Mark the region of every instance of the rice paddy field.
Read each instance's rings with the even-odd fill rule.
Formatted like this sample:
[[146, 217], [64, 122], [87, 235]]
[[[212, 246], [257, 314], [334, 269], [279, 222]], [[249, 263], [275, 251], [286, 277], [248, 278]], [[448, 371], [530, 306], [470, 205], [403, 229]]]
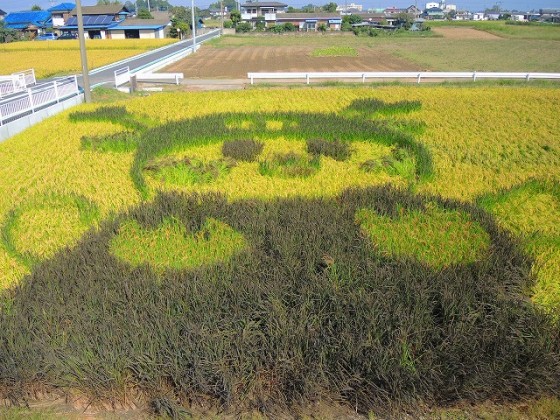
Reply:
[[0, 144], [0, 357], [0, 398], [21, 403], [39, 390], [58, 390], [93, 404], [107, 401], [125, 407], [144, 402], [160, 415], [183, 415], [194, 407], [212, 407], [220, 412], [252, 410], [269, 415], [326, 400], [363, 414], [422, 406], [439, 407], [457, 403], [508, 402], [557, 396], [560, 376], [560, 222], [560, 89], [550, 85], [398, 86], [252, 89], [240, 92], [168, 93], [81, 106], [55, 116]]
[[[28, 69], [34, 68], [38, 79], [67, 74], [73, 74], [81, 72], [79, 45], [77, 40], [55, 40], [57, 41], [31, 42], [17, 42], [0, 45], [0, 74], [4, 75]], [[87, 40], [88, 66], [92, 69], [99, 67], [154, 49], [176, 42], [176, 39], [169, 39], [133, 40]]]

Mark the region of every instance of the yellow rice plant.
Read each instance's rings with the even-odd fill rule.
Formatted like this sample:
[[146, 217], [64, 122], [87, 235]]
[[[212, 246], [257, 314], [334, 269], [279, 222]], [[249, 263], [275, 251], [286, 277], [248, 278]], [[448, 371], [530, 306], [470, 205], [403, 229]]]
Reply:
[[[5, 44], [0, 45], [0, 75], [12, 73], [28, 69], [34, 68], [38, 79], [56, 75], [69, 74], [81, 72], [81, 65], [78, 42], [71, 40], [69, 41], [24, 42]], [[87, 45], [88, 55], [88, 64], [91, 69], [99, 67], [139, 54], [152, 49], [167, 45], [177, 41], [172, 39], [154, 39], [152, 40], [104, 40], [89, 40]]]
[[[217, 113], [285, 112], [340, 113], [356, 99], [375, 98], [390, 102], [418, 99], [422, 105], [421, 110], [402, 117], [423, 121], [427, 129], [416, 138], [428, 148], [433, 157], [435, 173], [432, 180], [415, 186], [416, 191], [472, 202], [482, 195], [494, 194], [532, 179], [560, 182], [560, 119], [556, 116], [560, 105], [560, 89], [525, 86], [496, 87], [467, 85], [463, 87], [436, 87], [394, 86], [370, 88], [255, 89], [239, 92], [166, 93], [131, 99], [122, 103], [132, 115], [149, 117], [160, 124]], [[33, 196], [51, 191], [61, 194], [78, 194], [97, 204], [102, 217], [138, 203], [141, 197], [130, 179], [130, 170], [135, 153], [103, 153], [80, 149], [80, 137], [117, 133], [123, 130], [122, 126], [107, 122], [69, 122], [69, 112], [93, 110], [100, 105], [84, 105], [51, 118], [0, 145], [0, 225], [4, 222], [7, 214]], [[227, 178], [200, 187], [190, 186], [186, 190], [225, 192], [233, 199], [249, 196], [270, 196], [278, 188], [290, 193], [308, 195], [335, 194], [347, 184], [368, 185], [386, 182], [406, 184], [400, 177], [372, 177], [357, 170], [356, 163], [323, 159], [322, 176], [314, 180], [256, 177], [256, 163], [242, 163], [233, 168]], [[0, 288], [17, 281], [27, 269], [0, 247]], [[557, 275], [560, 264], [560, 252], [551, 252], [546, 255], [547, 264], [539, 273], [540, 284], [549, 291], [552, 276]], [[177, 152], [191, 157], [194, 152], [203, 160], [218, 158], [219, 147], [205, 146], [195, 150]], [[303, 142], [274, 142], [263, 135], [261, 139], [272, 151], [275, 147], [283, 150], [302, 148]], [[358, 153], [383, 154], [385, 146], [376, 146]], [[558, 221], [541, 219], [544, 229]], [[147, 179], [151, 186], [166, 189], [155, 180]], [[282, 133], [275, 123], [271, 120], [270, 129]], [[536, 257], [540, 262], [546, 257], [537, 253]], [[33, 226], [41, 223], [34, 219]]]

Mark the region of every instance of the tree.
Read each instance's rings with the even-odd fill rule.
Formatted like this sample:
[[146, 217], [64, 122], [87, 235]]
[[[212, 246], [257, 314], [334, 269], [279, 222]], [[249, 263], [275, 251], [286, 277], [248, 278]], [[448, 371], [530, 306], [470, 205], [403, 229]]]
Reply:
[[118, 0], [97, 0], [97, 5], [117, 5], [123, 4]]
[[15, 30], [11, 29], [5, 27], [4, 22], [5, 21], [0, 20], [0, 43], [9, 42], [16, 38], [17, 34]]
[[402, 12], [397, 14], [397, 24], [401, 26], [403, 28], [407, 30], [411, 28], [414, 22], [414, 19], [412, 15], [408, 13], [407, 13]]
[[[223, 3], [224, 11], [226, 7], [228, 9], [227, 10], [231, 12], [232, 11], [237, 10], [237, 5], [236, 0], [224, 0]], [[221, 4], [218, 0], [217, 2], [210, 4], [209, 7], [211, 9], [215, 9], [220, 10], [221, 8]]]
[[322, 33], [325, 33], [327, 31], [327, 27], [325, 23], [321, 23], [318, 27], [317, 29]]
[[237, 27], [238, 24], [241, 20], [241, 14], [239, 11], [235, 10], [230, 13], [230, 18], [233, 24], [233, 27]]
[[183, 6], [172, 7], [171, 29], [170, 30], [169, 35], [174, 38], [178, 38], [182, 35], [186, 35], [190, 33], [191, 29], [191, 10]]
[[350, 14], [351, 15], [347, 15], [343, 16], [342, 21], [343, 25], [345, 23], [351, 24], [349, 25], [360, 23], [362, 22], [362, 18], [358, 15]]
[[258, 16], [256, 19], [255, 29], [258, 31], [262, 31], [266, 28], [266, 24], [264, 16]]
[[38, 5], [36, 4], [32, 6], [31, 9], [33, 11], [40, 11], [43, 9]]
[[336, 10], [338, 6], [336, 3], [332, 2], [329, 3], [324, 5], [322, 8], [325, 12], [333, 13], [337, 11], [338, 10]]
[[148, 9], [145, 9], [143, 8], [138, 10], [137, 17], [140, 19], [151, 19], [155, 18], [153, 16]]

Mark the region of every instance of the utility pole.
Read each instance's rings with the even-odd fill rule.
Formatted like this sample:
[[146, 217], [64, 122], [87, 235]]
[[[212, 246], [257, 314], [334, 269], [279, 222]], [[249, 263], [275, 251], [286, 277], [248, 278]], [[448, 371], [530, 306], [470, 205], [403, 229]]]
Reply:
[[193, 49], [193, 53], [197, 52], [196, 51], [196, 34], [195, 15], [194, 0], [191, 0], [191, 7], [192, 23]]
[[91, 94], [90, 87], [88, 66], [87, 61], [87, 57], [84, 32], [84, 28], [82, 11], [81, 0], [76, 0], [77, 21], [78, 25], [78, 33], [80, 49], [80, 53], [82, 66], [82, 76], [84, 92], [84, 99], [86, 103], [91, 102]]
[[220, 1], [221, 19], [221, 32], [223, 35], [224, 25], [224, 11], [223, 0]]

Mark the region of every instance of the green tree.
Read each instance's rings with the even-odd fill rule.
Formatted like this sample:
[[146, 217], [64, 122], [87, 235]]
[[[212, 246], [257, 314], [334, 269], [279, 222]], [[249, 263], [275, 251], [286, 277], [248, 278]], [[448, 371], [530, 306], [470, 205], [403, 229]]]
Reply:
[[33, 11], [40, 11], [43, 9], [38, 5], [36, 4], [32, 6], [31, 9]]
[[119, 0], [97, 0], [97, 5], [113, 5], [122, 4]]
[[360, 23], [362, 22], [362, 18], [358, 15], [350, 14], [352, 15], [347, 15], [343, 16], [342, 21], [343, 24], [346, 23], [350, 25]]
[[241, 14], [239, 11], [235, 10], [230, 13], [230, 20], [232, 21], [233, 25], [233, 27], [236, 27], [241, 20]]
[[4, 21], [0, 20], [0, 43], [9, 42], [16, 38], [16, 31], [5, 27]]
[[286, 11], [286, 13], [296, 13], [300, 12], [300, 10], [291, 6], [289, 6]]
[[401, 26], [403, 28], [407, 30], [411, 28], [414, 22], [414, 19], [412, 15], [407, 13], [402, 12], [402, 13], [397, 14], [397, 24]]
[[333, 13], [336, 12], [337, 6], [338, 6], [336, 3], [332, 2], [329, 3], [324, 5], [322, 8], [325, 12]]
[[259, 31], [263, 31], [266, 27], [266, 24], [264, 16], [258, 16], [256, 19], [255, 29]]
[[320, 23], [322, 24], [318, 25], [318, 28], [317, 28], [320, 32], [325, 33], [327, 30], [327, 25], [326, 27], [325, 23]]
[[[231, 12], [235, 10], [237, 10], [237, 5], [236, 0], [224, 0], [223, 3], [224, 11], [227, 6], [227, 10]], [[216, 2], [210, 4], [209, 7], [211, 9], [215, 9], [220, 10], [221, 6], [220, 0]]]
[[148, 9], [143, 8], [138, 10], [137, 17], [140, 19], [151, 19], [155, 18], [153, 16]]

